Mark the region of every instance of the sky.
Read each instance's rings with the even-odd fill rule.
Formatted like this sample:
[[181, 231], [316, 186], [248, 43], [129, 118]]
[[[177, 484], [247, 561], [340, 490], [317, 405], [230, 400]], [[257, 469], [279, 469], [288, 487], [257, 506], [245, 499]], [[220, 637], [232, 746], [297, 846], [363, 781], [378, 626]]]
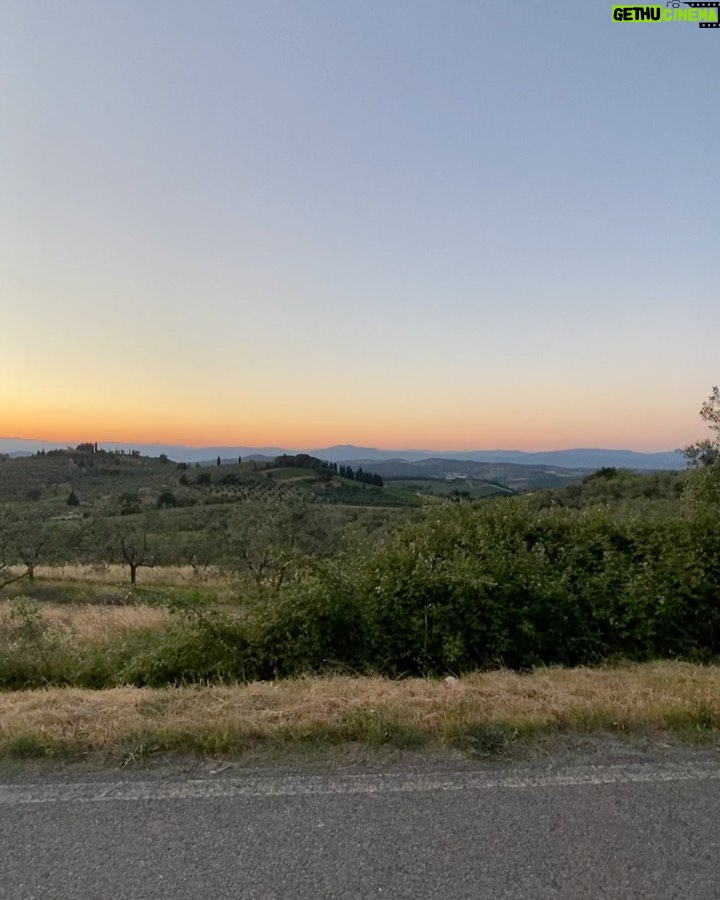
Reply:
[[686, 23], [615, 23], [606, 0], [495, 3], [484, 0], [127, 0], [122, 3], [3, 0], [0, 11], [0, 437], [310, 448], [342, 443], [389, 448], [542, 450], [578, 447], [672, 450], [705, 435], [697, 410], [720, 378], [720, 303], [716, 270], [720, 231], [719, 147], [720, 31]]

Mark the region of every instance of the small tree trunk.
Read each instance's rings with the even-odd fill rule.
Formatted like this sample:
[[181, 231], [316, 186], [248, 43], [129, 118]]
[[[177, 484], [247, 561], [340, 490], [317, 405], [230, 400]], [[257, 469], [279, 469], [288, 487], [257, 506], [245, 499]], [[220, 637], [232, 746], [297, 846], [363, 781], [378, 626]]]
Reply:
[[130, 562], [130, 578], [132, 586], [136, 583], [136, 573], [137, 565]]

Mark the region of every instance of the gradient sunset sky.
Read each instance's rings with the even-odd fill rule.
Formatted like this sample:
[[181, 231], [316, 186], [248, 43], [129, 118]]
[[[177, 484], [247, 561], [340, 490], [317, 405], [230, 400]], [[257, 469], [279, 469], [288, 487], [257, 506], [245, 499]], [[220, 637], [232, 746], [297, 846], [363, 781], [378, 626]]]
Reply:
[[118, 3], [5, 0], [0, 6], [0, 437], [309, 448], [345, 443], [391, 448], [535, 450], [587, 446], [672, 450], [704, 434], [697, 409], [720, 378], [720, 294], [717, 272], [720, 231], [719, 147], [720, 31], [686, 23], [614, 23], [605, 0], [495, 3], [459, 0], [143, 0]]

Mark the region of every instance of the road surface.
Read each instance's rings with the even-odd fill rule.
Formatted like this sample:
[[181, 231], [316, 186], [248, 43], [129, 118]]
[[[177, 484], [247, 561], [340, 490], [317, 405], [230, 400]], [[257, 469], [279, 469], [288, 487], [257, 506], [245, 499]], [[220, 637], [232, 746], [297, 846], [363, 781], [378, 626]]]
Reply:
[[7, 777], [0, 781], [0, 896], [5, 900], [97, 900], [287, 898], [481, 898], [522, 900], [612, 898], [693, 900], [720, 897], [720, 755], [683, 752], [640, 761], [536, 761], [529, 763], [395, 765], [385, 770], [320, 773], [204, 768], [202, 776], [175, 771]]

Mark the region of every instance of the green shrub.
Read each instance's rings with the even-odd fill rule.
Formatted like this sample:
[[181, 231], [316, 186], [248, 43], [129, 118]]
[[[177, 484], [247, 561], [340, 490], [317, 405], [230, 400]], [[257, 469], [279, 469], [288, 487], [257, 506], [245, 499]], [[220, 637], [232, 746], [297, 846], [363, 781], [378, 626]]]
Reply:
[[[0, 687], [21, 687], [52, 683], [102, 687], [122, 683], [153, 686], [180, 682], [264, 679], [332, 669], [357, 672], [376, 671], [394, 675], [456, 673], [500, 664], [518, 669], [535, 666], [593, 664], [616, 656], [638, 660], [673, 657], [707, 660], [720, 656], [720, 520], [712, 503], [678, 504], [651, 518], [602, 508], [581, 510], [540, 505], [515, 499], [487, 505], [457, 504], [431, 508], [421, 522], [403, 527], [383, 543], [311, 564], [292, 556], [292, 577], [261, 579], [252, 588], [257, 599], [239, 615], [225, 615], [197, 601], [171, 604], [177, 614], [170, 628], [127, 635], [91, 649], [80, 647], [72, 634], [44, 623], [39, 605], [25, 598], [14, 601], [13, 613], [0, 636]], [[303, 526], [303, 539], [312, 547], [311, 518], [298, 523], [288, 520], [292, 541]], [[252, 562], [251, 545], [241, 541], [237, 546]]]

